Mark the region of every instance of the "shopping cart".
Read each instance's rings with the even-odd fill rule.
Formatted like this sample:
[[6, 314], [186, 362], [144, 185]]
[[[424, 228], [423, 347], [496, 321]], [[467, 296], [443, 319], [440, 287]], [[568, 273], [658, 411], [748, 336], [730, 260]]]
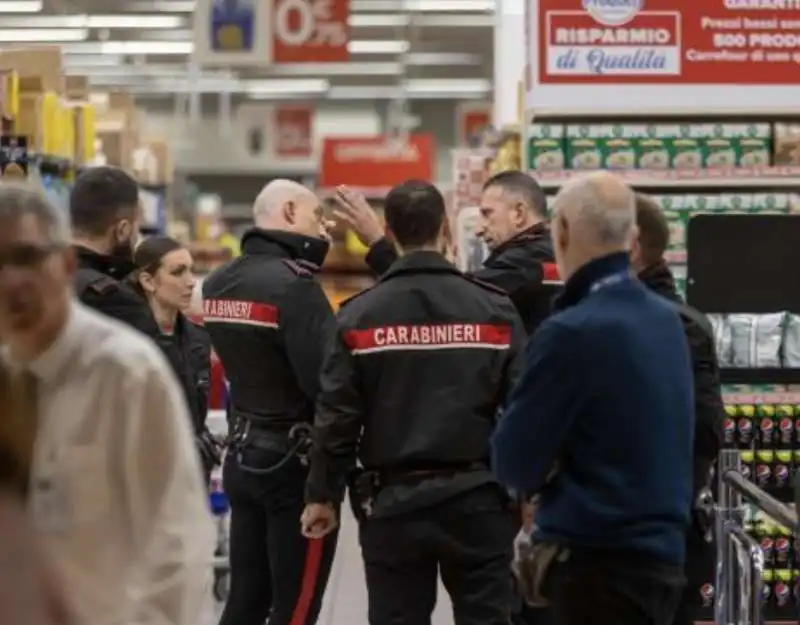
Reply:
[[222, 488], [222, 477], [220, 468], [216, 468], [210, 479], [210, 492], [209, 497], [211, 510], [216, 520], [217, 536], [214, 557], [214, 574], [213, 595], [217, 601], [223, 602], [227, 599], [230, 581], [228, 515], [230, 507], [227, 497]]

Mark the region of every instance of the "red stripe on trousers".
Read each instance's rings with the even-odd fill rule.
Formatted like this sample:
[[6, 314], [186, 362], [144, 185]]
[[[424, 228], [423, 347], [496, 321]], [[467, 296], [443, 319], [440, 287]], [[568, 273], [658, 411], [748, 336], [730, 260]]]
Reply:
[[289, 625], [305, 625], [312, 602], [315, 596], [323, 550], [323, 539], [310, 539], [307, 546], [300, 593]]

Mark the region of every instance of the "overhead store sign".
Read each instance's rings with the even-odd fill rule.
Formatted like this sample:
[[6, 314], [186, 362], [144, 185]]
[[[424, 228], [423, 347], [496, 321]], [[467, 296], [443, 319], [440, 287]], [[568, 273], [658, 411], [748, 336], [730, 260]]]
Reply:
[[348, 58], [350, 0], [197, 0], [194, 21], [194, 57], [202, 66], [266, 66], [279, 63], [347, 62]]
[[547, 114], [669, 111], [674, 112], [715, 112], [796, 110], [800, 97], [800, 6], [794, 2], [733, 0], [534, 0], [526, 4], [528, 64], [526, 109]]
[[314, 115], [314, 108], [306, 106], [293, 106], [276, 106], [273, 111], [273, 130], [272, 143], [275, 156], [281, 158], [312, 158], [314, 151], [314, 137], [313, 133]]
[[372, 197], [383, 197], [393, 186], [410, 179], [418, 179], [432, 181], [434, 177], [435, 147], [432, 134], [415, 134], [407, 137], [407, 141], [403, 142], [384, 136], [356, 138], [328, 138], [324, 140], [318, 185], [328, 192], [340, 185], [351, 186]]

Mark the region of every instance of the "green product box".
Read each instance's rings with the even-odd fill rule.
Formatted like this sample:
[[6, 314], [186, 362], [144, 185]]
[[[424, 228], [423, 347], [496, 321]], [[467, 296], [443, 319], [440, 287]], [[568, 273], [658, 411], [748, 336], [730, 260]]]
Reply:
[[740, 124], [705, 124], [699, 126], [705, 148], [705, 157], [704, 166], [708, 168], [730, 168], [736, 166], [739, 159], [739, 146], [738, 133]]
[[566, 143], [567, 161], [572, 169], [581, 170], [612, 169], [619, 170], [633, 169], [636, 164], [636, 142], [638, 129], [642, 126], [597, 124], [599, 125], [568, 125], [566, 131]]
[[669, 244], [668, 249], [671, 251], [682, 251], [686, 249], [686, 225], [687, 223], [685, 211], [665, 210], [664, 215], [667, 221], [669, 228]]
[[723, 194], [719, 196], [719, 209], [723, 212], [733, 214], [740, 213], [744, 214], [753, 212], [753, 195], [748, 193], [743, 194]]
[[565, 127], [561, 124], [533, 124], [528, 127], [528, 150], [527, 154], [528, 168], [532, 170], [546, 171], [561, 170], [565, 169], [565, 145], [564, 141]]
[[657, 170], [670, 169], [672, 162], [672, 146], [677, 134], [678, 127], [673, 125], [648, 124], [639, 130], [639, 137], [636, 144], [637, 168], [651, 170]]
[[683, 195], [660, 195], [655, 197], [662, 209], [666, 211], [681, 211], [685, 210], [687, 206], [686, 202], [687, 196]]
[[740, 124], [736, 136], [737, 166], [746, 167], [764, 167], [770, 165], [773, 150], [772, 129], [769, 123]]
[[791, 194], [781, 193], [758, 193], [752, 195], [752, 205], [751, 212], [757, 214], [785, 214], [790, 212], [792, 203]]
[[675, 136], [671, 141], [671, 168], [676, 169], [698, 169], [704, 167], [706, 151], [704, 138], [708, 128], [692, 124], [684, 124], [674, 127]]
[[697, 195], [687, 196], [687, 208], [691, 214], [706, 213], [717, 213], [725, 209], [722, 201], [722, 196], [718, 194], [713, 194], [709, 195], [703, 194]]

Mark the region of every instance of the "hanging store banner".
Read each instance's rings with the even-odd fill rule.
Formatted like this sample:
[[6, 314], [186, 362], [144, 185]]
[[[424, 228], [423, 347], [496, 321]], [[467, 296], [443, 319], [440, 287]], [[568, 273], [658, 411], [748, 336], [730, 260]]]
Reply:
[[479, 148], [482, 144], [484, 139], [484, 133], [491, 128], [492, 124], [493, 106], [491, 103], [462, 103], [457, 106], [456, 115], [457, 129], [456, 127], [457, 147]]
[[538, 114], [640, 112], [718, 112], [795, 110], [800, 97], [800, 7], [797, 2], [734, 0], [532, 0], [527, 15], [529, 81], [527, 85], [526, 109]]
[[273, 64], [343, 62], [349, 61], [349, 26], [350, 0], [197, 0], [194, 18], [194, 59], [202, 66], [264, 67]]
[[313, 134], [314, 110], [311, 106], [276, 106], [272, 112], [273, 130], [271, 140], [274, 155], [279, 158], [311, 158], [314, 153], [314, 138]]
[[411, 134], [405, 142], [393, 140], [386, 136], [347, 138], [328, 138], [324, 139], [318, 184], [326, 194], [340, 185], [348, 185], [370, 197], [384, 197], [393, 186], [410, 179], [433, 181], [436, 155], [433, 136], [429, 134]]

